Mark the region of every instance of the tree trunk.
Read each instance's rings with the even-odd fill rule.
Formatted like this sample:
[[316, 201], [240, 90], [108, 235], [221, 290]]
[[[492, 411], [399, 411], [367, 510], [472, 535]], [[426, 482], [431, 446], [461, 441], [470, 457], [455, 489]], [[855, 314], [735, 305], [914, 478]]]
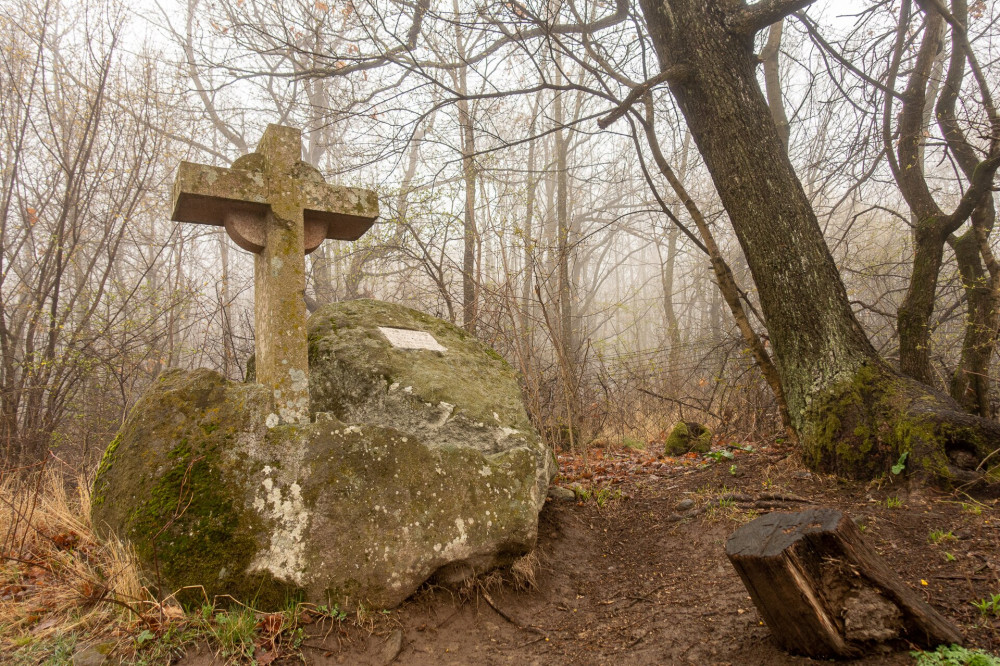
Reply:
[[[534, 223], [536, 193], [538, 185], [538, 179], [535, 172], [536, 168], [536, 141], [531, 139], [528, 145], [528, 173], [525, 185], [527, 189], [525, 209], [525, 220], [522, 234], [523, 250], [523, 278], [521, 288], [521, 327], [524, 340], [528, 339], [533, 322], [533, 309], [532, 304], [536, 264], [536, 250]], [[534, 139], [536, 134], [537, 112], [536, 106], [530, 128], [530, 137]]]
[[[955, 228], [950, 228], [950, 220], [936, 204], [924, 178], [923, 161], [928, 106], [928, 85], [940, 49], [944, 21], [937, 12], [931, 12], [928, 16], [917, 59], [904, 92], [899, 126], [898, 155], [899, 167], [894, 175], [914, 217], [914, 256], [912, 273], [906, 294], [897, 311], [897, 323], [900, 342], [900, 370], [904, 374], [929, 385], [935, 384], [930, 361], [930, 322], [934, 309], [937, 283], [943, 259], [944, 243]], [[906, 25], [905, 11], [899, 23]], [[891, 140], [887, 145], [887, 151], [892, 149]]]
[[950, 394], [968, 412], [987, 418], [993, 417], [989, 393], [989, 368], [994, 350], [998, 324], [997, 296], [994, 281], [984, 269], [981, 261], [978, 240], [974, 229], [969, 229], [964, 235], [948, 240], [955, 253], [967, 302], [967, 318], [959, 367], [955, 371], [950, 383]]
[[477, 320], [476, 276], [478, 235], [475, 216], [476, 194], [476, 170], [474, 161], [475, 137], [467, 101], [461, 99], [458, 103], [459, 111], [459, 122], [462, 133], [462, 157], [463, 179], [465, 190], [465, 199], [463, 229], [463, 241], [464, 245], [462, 277], [463, 291], [463, 327], [470, 333], [475, 333]]
[[[464, 185], [463, 252], [462, 277], [463, 293], [463, 329], [475, 335], [478, 315], [477, 288], [477, 251], [479, 243], [476, 221], [476, 191], [477, 171], [475, 161], [475, 130], [469, 100], [463, 96], [468, 94], [468, 68], [463, 65], [458, 68], [456, 79], [457, 92], [461, 95], [456, 104], [458, 112], [462, 161], [462, 176]], [[455, 36], [459, 57], [465, 59], [465, 45], [460, 25], [455, 23]]]
[[765, 86], [768, 105], [779, 137], [783, 145], [787, 151], [790, 137], [790, 126], [783, 105], [783, 98], [781, 86], [779, 56], [783, 30], [783, 19], [771, 25], [769, 29], [766, 45], [760, 56], [763, 65]]
[[680, 346], [681, 342], [679, 323], [674, 307], [675, 271], [679, 230], [676, 225], [670, 225], [666, 237], [666, 258], [661, 260], [661, 280], [663, 300], [665, 338], [662, 343], [668, 348], [666, 373], [667, 388], [672, 391], [677, 389], [681, 379], [678, 375]]
[[729, 0], [641, 0], [642, 10], [663, 71], [671, 73], [668, 82], [714, 182], [754, 276], [793, 424], [799, 434], [805, 460], [816, 470], [867, 479], [883, 473], [906, 451], [913, 463], [934, 476], [946, 479], [953, 475], [945, 453], [946, 445], [970, 449], [979, 457], [987, 455], [990, 436], [1000, 432], [996, 423], [965, 419], [951, 399], [900, 376], [879, 357], [854, 317], [845, 289], [810, 204], [788, 158], [756, 78], [753, 36], [762, 27], [753, 20], [767, 2], [751, 6]]
[[[960, 363], [951, 381], [951, 395], [970, 413], [989, 418], [993, 411], [989, 396], [988, 370], [997, 341], [998, 319], [1000, 312], [1000, 266], [990, 246], [990, 236], [996, 220], [996, 211], [992, 193], [987, 192], [971, 214], [971, 228], [958, 238], [950, 237], [965, 290], [967, 307], [966, 327]], [[951, 52], [947, 76], [943, 84], [936, 106], [938, 125], [963, 173], [972, 182], [981, 163], [979, 156], [967, 139], [959, 123], [955, 110], [961, 91], [966, 62], [966, 50], [961, 36], [953, 31]], [[963, 0], [952, 0], [952, 12], [958, 21], [966, 24], [968, 17], [967, 3]]]
[[556, 159], [556, 206], [558, 281], [559, 328], [560, 343], [564, 355], [569, 363], [574, 366], [576, 343], [573, 327], [574, 322], [573, 301], [573, 286], [570, 276], [571, 254], [568, 191], [568, 142], [564, 130], [565, 114], [561, 92], [557, 92], [553, 103], [554, 117], [556, 128], [554, 135]]

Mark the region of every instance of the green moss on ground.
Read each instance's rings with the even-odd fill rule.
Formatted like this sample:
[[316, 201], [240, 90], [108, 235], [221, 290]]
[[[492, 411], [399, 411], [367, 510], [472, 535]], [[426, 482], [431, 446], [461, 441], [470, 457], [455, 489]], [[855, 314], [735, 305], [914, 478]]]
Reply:
[[706, 453], [711, 449], [712, 433], [709, 429], [699, 423], [691, 422], [679, 422], [673, 428], [665, 443], [664, 452], [666, 456], [676, 456], [691, 452]]

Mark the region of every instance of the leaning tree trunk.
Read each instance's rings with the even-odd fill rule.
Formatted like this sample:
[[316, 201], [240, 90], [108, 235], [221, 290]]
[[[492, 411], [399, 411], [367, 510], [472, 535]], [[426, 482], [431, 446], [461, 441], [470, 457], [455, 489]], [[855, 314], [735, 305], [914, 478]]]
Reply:
[[810, 204], [790, 162], [757, 81], [753, 35], [788, 12], [810, 3], [806, 0], [746, 4], [732, 0], [641, 0], [642, 9], [661, 67], [710, 172], [754, 276], [794, 427], [798, 431], [806, 460], [815, 469], [866, 479], [882, 473], [907, 450], [911, 460], [936, 477], [952, 477], [945, 445], [968, 449], [980, 457], [986, 454], [988, 431], [1000, 432], [998, 425], [966, 416], [950, 398], [895, 372], [879, 357], [854, 317], [842, 282]]

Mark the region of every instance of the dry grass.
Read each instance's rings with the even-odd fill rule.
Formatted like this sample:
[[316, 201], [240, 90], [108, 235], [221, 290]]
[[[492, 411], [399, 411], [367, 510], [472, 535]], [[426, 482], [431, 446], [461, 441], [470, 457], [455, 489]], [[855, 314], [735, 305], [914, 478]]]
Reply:
[[196, 643], [212, 650], [218, 663], [246, 664], [298, 655], [306, 624], [332, 631], [346, 621], [361, 628], [371, 613], [352, 615], [299, 603], [280, 613], [263, 613], [228, 598], [205, 600], [202, 606], [185, 613], [172, 595], [161, 602], [142, 584], [136, 560], [129, 546], [112, 537], [98, 539], [91, 524], [89, 483], [68, 483], [65, 477], [52, 471], [25, 476], [0, 472], [0, 665], [71, 664], [74, 653], [92, 647], [113, 658], [108, 663], [151, 664], [169, 663]]
[[62, 475], [49, 471], [28, 476], [0, 475], [0, 662], [31, 661], [40, 652], [56, 650], [61, 641], [69, 649], [79, 644], [132, 642], [132, 636], [150, 623], [150, 617], [158, 606], [141, 583], [134, 558], [128, 547], [116, 539], [98, 540], [90, 522], [90, 495], [87, 483], [68, 484]]
[[520, 590], [537, 589], [536, 578], [536, 574], [539, 564], [538, 557], [534, 549], [530, 553], [518, 559], [511, 565], [510, 570], [513, 587]]

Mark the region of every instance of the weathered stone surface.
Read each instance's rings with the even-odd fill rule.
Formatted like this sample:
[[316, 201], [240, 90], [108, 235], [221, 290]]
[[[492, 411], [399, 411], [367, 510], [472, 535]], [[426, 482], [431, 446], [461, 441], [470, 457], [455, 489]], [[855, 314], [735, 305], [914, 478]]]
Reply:
[[682, 455], [692, 451], [702, 453], [710, 451], [712, 435], [711, 431], [702, 425], [695, 422], [679, 422], [673, 428], [665, 444], [664, 454], [670, 456]]
[[687, 498], [680, 501], [676, 506], [676, 510], [680, 512], [687, 511], [695, 507], [695, 501], [689, 498]]
[[[541, 453], [543, 449], [528, 419], [513, 371], [499, 355], [459, 328], [444, 321], [410, 309], [371, 300], [363, 299], [320, 307], [309, 320], [310, 356], [310, 392], [315, 412], [329, 411], [347, 423], [376, 423], [420, 437], [435, 446], [471, 447], [488, 454], [526, 445]], [[429, 332], [447, 352], [393, 348], [379, 326]]]
[[100, 643], [100, 644], [83, 647], [72, 655], [72, 666], [101, 666], [109, 661], [107, 655], [111, 653], [115, 647], [113, 643]]
[[[308, 425], [274, 425], [267, 388], [230, 382], [208, 370], [166, 372], [136, 406], [105, 455], [95, 483], [92, 516], [99, 529], [111, 529], [133, 542], [152, 583], [158, 574], [166, 591], [201, 584], [209, 595], [227, 594], [262, 607], [278, 607], [294, 596], [343, 606], [390, 607], [399, 603], [432, 575], [448, 581], [510, 562], [534, 547], [538, 517], [553, 470], [553, 459], [528, 422], [511, 369], [500, 358], [456, 327], [398, 306], [361, 300], [319, 310], [309, 323], [313, 407], [323, 411]], [[449, 351], [397, 350], [376, 330], [378, 325], [427, 330]]]

